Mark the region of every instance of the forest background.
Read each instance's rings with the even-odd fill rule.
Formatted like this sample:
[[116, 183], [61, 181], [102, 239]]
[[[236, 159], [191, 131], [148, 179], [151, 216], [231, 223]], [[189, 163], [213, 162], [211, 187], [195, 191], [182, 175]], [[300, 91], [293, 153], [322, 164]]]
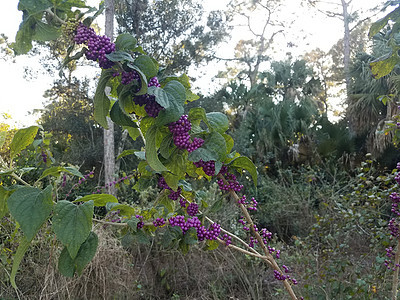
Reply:
[[[390, 52], [389, 35], [391, 24], [373, 37], [367, 36], [372, 22], [376, 20], [385, 6], [389, 9], [398, 4], [395, 0], [373, 8], [360, 6], [366, 10], [361, 14], [359, 9], [350, 10], [352, 1], [341, 1], [327, 7], [322, 1], [301, 1], [298, 8], [339, 19], [345, 31], [342, 38], [328, 50], [314, 49], [301, 55], [296, 54], [303, 32], [297, 32], [297, 38], [290, 34], [296, 19], [280, 1], [231, 1], [226, 10], [203, 12], [200, 3], [188, 0], [174, 1], [119, 1], [116, 7], [117, 32], [128, 32], [141, 37], [140, 43], [146, 51], [159, 60], [166, 73], [183, 73], [207, 66], [225, 66], [218, 70], [218, 87], [212, 94], [202, 95], [203, 80], [197, 87], [200, 98], [191, 105], [226, 113], [230, 123], [229, 132], [234, 138], [236, 151], [249, 157], [255, 162], [259, 175], [258, 186], [246, 185], [260, 204], [255, 219], [275, 234], [275, 241], [299, 282], [300, 294], [307, 299], [383, 299], [389, 295], [392, 272], [385, 267], [386, 253], [391, 240], [386, 228], [390, 212], [389, 194], [394, 188], [393, 171], [399, 158], [397, 146], [397, 124], [398, 68], [381, 78], [374, 79], [369, 63]], [[24, 280], [19, 283], [23, 297], [52, 297], [57, 291], [88, 298], [105, 297], [220, 299], [232, 297], [242, 299], [286, 299], [281, 286], [257, 262], [221, 249], [212, 254], [193, 249], [184, 257], [177, 251], [161, 247], [155, 237], [148, 241], [146, 248], [137, 241], [119, 241], [113, 230], [103, 230], [108, 244], [80, 279], [67, 280], [59, 277], [45, 261], [52, 241], [43, 236], [21, 267]], [[93, 95], [91, 79], [82, 79], [78, 74], [79, 65], [70, 66], [61, 73], [58, 68], [65, 56], [58, 43], [36, 43], [30, 53], [31, 57], [46, 53], [39, 61], [45, 72], [59, 77], [45, 93], [46, 104], [37, 123], [43, 127], [46, 146], [27, 148], [17, 163], [26, 166], [42, 163], [42, 168], [46, 168], [45, 156], [60, 164], [77, 166], [82, 173], [94, 172], [90, 180], [76, 186], [71, 180], [65, 189], [69, 193], [87, 194], [104, 187], [103, 132], [93, 119]], [[127, 131], [115, 128], [116, 165], [114, 171], [118, 199], [140, 206], [147, 206], [157, 194], [156, 184], [141, 192], [136, 189], [136, 168], [141, 158], [126, 152], [143, 147], [140, 140], [130, 137]], [[227, 205], [221, 210], [223, 197], [211, 181], [201, 192], [204, 197], [213, 199], [211, 212], [215, 218], [240, 236], [236, 212]], [[7, 281], [7, 269], [12, 257], [12, 243], [19, 231], [7, 231], [9, 219], [5, 217], [2, 221], [2, 285], [5, 297], [11, 297], [13, 291]], [[243, 19], [251, 38], [238, 40], [231, 52], [220, 54], [217, 50]], [[1, 56], [7, 61], [14, 60], [8, 41], [4, 36]], [[333, 111], [337, 110], [332, 99], [341, 99], [343, 106], [340, 118], [332, 122]], [[15, 129], [5, 119], [1, 130], [11, 132]], [[39, 175], [31, 170], [24, 178], [34, 178]], [[26, 76], [42, 76], [27, 68]], [[103, 282], [99, 290], [97, 281], [100, 277]], [[108, 252], [111, 247], [114, 251], [111, 259]], [[210, 271], [216, 263], [219, 271]], [[5, 143], [2, 154], [9, 152]]]

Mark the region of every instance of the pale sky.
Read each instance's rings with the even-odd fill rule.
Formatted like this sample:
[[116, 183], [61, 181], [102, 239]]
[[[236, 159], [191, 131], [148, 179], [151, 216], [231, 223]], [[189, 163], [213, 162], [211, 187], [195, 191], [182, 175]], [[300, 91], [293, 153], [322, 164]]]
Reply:
[[[50, 88], [53, 78], [41, 75], [37, 78], [29, 81], [23, 80], [24, 66], [28, 66], [34, 69], [39, 67], [37, 60], [26, 56], [21, 56], [16, 58], [16, 63], [0, 60], [0, 80], [1, 86], [0, 114], [5, 112], [10, 114], [17, 123], [18, 126], [25, 126], [34, 124], [35, 120], [32, 116], [28, 116], [28, 112], [41, 107], [44, 99], [42, 96], [45, 90]], [[326, 51], [343, 35], [342, 22], [336, 19], [327, 19], [317, 13], [312, 13], [304, 9], [299, 9], [297, 5], [301, 0], [291, 0], [286, 2], [288, 5], [286, 11], [297, 15], [295, 24], [299, 34], [303, 31], [307, 33], [305, 39], [301, 41], [292, 36], [286, 37], [288, 41], [295, 39], [299, 46], [298, 50], [291, 50], [295, 55], [303, 53], [319, 47]], [[17, 0], [3, 0], [0, 7], [0, 33], [4, 33], [8, 36], [10, 41], [14, 41], [17, 30], [23, 14], [17, 10]], [[206, 68], [204, 77], [195, 84], [206, 88], [201, 89], [202, 93], [207, 93], [217, 86], [218, 81], [211, 82], [211, 78], [217, 74], [218, 68]], [[229, 0], [203, 0], [203, 7], [210, 9], [224, 9]], [[235, 31], [236, 36], [233, 40], [231, 45], [224, 47], [221, 56], [233, 53], [234, 41], [247, 36], [239, 30]], [[371, 7], [380, 2], [379, 0], [354, 0], [355, 5], [359, 5]], [[286, 51], [281, 51], [282, 56], [277, 59], [284, 59]], [[90, 3], [96, 3], [96, 0], [91, 0]]]

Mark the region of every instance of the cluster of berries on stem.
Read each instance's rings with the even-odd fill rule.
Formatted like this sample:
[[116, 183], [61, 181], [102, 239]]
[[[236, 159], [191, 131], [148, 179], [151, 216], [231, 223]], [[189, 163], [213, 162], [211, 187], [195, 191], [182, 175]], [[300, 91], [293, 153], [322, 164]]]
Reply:
[[97, 61], [100, 67], [104, 69], [111, 68], [115, 63], [111, 61], [105, 55], [115, 51], [115, 44], [111, 42], [110, 38], [104, 35], [99, 37], [95, 32], [93, 28], [86, 27], [83, 23], [79, 23], [74, 37], [74, 41], [78, 44], [85, 44], [88, 49], [85, 53], [85, 55], [88, 60]]
[[185, 149], [189, 151], [187, 152], [192, 152], [202, 146], [205, 140], [195, 137], [192, 141], [189, 132], [191, 129], [191, 123], [188, 119], [188, 115], [182, 115], [178, 121], [172, 122], [168, 125], [169, 130], [173, 135], [173, 140], [176, 147], [180, 149]]

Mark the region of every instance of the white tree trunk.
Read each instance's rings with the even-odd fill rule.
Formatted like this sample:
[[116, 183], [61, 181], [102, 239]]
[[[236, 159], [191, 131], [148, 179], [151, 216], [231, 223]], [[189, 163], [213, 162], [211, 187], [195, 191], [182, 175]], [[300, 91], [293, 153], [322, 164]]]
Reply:
[[[114, 178], [115, 166], [115, 161], [114, 138], [114, 125], [110, 118], [107, 117], [107, 120], [109, 129], [104, 129], [104, 159], [105, 181], [106, 189], [109, 194], [116, 196], [116, 191], [115, 186], [112, 182], [116, 179]], [[113, 41], [114, 17], [114, 0], [105, 0], [105, 34]]]

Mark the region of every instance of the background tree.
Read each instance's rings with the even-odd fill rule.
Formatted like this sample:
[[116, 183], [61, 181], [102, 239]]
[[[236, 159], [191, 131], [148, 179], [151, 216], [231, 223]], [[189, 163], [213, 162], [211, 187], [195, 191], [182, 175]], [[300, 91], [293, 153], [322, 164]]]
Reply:
[[158, 1], [140, 0], [122, 0], [117, 2], [116, 9], [116, 19], [119, 27], [118, 32], [130, 33], [138, 38], [140, 43], [148, 54], [158, 60], [165, 69], [166, 74], [186, 71], [190, 65], [198, 65], [203, 62], [207, 62], [211, 60], [217, 45], [229, 37], [230, 28], [227, 24], [227, 19], [224, 13], [220, 11], [212, 11], [206, 16], [204, 10], [200, 1], [194, 0], [162, 0]]

